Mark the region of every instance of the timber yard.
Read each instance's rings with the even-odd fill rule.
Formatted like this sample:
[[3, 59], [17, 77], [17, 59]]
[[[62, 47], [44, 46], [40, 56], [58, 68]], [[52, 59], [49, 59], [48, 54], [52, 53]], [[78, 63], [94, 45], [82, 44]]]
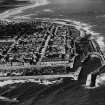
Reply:
[[[94, 51], [95, 55], [100, 56], [101, 62], [100, 66], [101, 65], [103, 65], [104, 61], [104, 56], [99, 46], [95, 40], [90, 38], [91, 36], [92, 35], [86, 33], [84, 30], [79, 31], [81, 30], [76, 29], [76, 27], [71, 24], [72, 25], [66, 25], [51, 21], [36, 19], [36, 20], [25, 22], [5, 22], [1, 21], [0, 28], [0, 34], [1, 34], [5, 35], [1, 38], [6, 40], [0, 40], [0, 80], [17, 79], [44, 79], [65, 78], [70, 77], [78, 81], [78, 77], [81, 70], [81, 63], [85, 61], [89, 54], [93, 54]], [[8, 33], [9, 38], [6, 38], [6, 37]]]

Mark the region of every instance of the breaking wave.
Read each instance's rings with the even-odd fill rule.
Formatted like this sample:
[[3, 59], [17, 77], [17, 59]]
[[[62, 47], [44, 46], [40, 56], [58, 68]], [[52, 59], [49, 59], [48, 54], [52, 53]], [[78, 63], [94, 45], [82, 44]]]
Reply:
[[26, 6], [21, 7], [13, 9], [11, 9], [7, 11], [0, 14], [0, 19], [6, 19], [14, 15], [16, 15], [23, 12], [25, 10], [36, 7], [49, 4], [50, 3], [46, 0], [30, 0], [31, 2], [31, 4]]
[[[66, 22], [70, 22], [70, 25], [72, 23], [77, 29], [81, 31], [82, 30], [83, 30], [87, 33], [92, 35], [92, 39], [93, 37], [98, 43], [99, 44], [102, 51], [105, 51], [105, 46], [104, 37], [100, 35], [102, 34], [100, 33], [98, 33], [92, 30], [92, 29], [94, 26], [89, 25], [89, 24], [78, 21], [70, 19], [56, 19], [54, 20], [58, 20], [57, 23], [62, 24], [66, 24]], [[61, 21], [60, 22], [60, 20], [61, 20]], [[62, 23], [62, 21], [63, 21], [63, 22]]]

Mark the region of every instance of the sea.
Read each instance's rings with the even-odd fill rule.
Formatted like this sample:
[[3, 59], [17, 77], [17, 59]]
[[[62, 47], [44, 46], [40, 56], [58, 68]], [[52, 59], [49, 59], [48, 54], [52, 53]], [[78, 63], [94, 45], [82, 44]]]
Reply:
[[[60, 21], [64, 21], [68, 22], [72, 21], [73, 22], [80, 28], [82, 28], [87, 31], [87, 32], [92, 34], [92, 37], [96, 39], [96, 40], [99, 44], [103, 52], [105, 52], [105, 1], [103, 0], [0, 0], [0, 19], [5, 20], [9, 20], [30, 19], [39, 18], [52, 19], [56, 19]], [[0, 84], [0, 105], [105, 105], [105, 87], [104, 82], [101, 86], [94, 88], [86, 88], [85, 84], [81, 84], [81, 83], [77, 81], [73, 81], [69, 79], [65, 79], [61, 84], [48, 85], [44, 85], [37, 83], [33, 80], [29, 80], [25, 81], [26, 80], [15, 81], [11, 80], [5, 81], [1, 81]]]

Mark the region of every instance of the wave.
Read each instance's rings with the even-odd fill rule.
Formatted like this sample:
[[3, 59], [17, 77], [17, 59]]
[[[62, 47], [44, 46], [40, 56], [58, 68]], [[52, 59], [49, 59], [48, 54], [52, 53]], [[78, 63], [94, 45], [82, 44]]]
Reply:
[[92, 35], [92, 39], [93, 38], [96, 40], [100, 47], [102, 51], [105, 51], [105, 46], [104, 37], [100, 35], [102, 34], [100, 33], [95, 32], [91, 29], [95, 26], [88, 25], [90, 24], [82, 23], [77, 21], [73, 21], [76, 25], [77, 28], [81, 30], [82, 29], [86, 31], [86, 33], [91, 34]]
[[58, 84], [62, 83], [63, 79], [55, 80], [51, 81], [47, 80], [43, 80], [37, 79], [39, 80], [32, 79], [29, 79], [25, 80], [9, 80], [5, 81], [4, 79], [4, 81], [0, 81], [0, 87], [5, 87], [3, 86], [15, 84], [18, 83], [16, 84], [20, 83], [24, 84], [25, 83], [35, 83], [44, 85], [48, 86], [46, 85]]
[[34, 83], [32, 82], [39, 83], [40, 83], [40, 80], [29, 79], [27, 80], [10, 80], [4, 81], [0, 81], [0, 87], [3, 87], [7, 85], [11, 85], [17, 83], [26, 83], [30, 82]]
[[32, 4], [25, 6], [13, 9], [11, 9], [7, 11], [0, 14], [0, 19], [7, 19], [14, 15], [16, 15], [23, 12], [25, 10], [36, 7], [49, 4], [50, 3], [46, 0], [30, 0]]
[[[100, 35], [102, 34], [100, 33], [98, 33], [92, 30], [93, 27], [96, 27], [94, 26], [92, 26], [89, 24], [78, 21], [70, 19], [55, 19], [58, 20], [63, 20], [65, 23], [64, 22], [63, 24], [67, 24], [66, 23], [67, 22], [69, 22], [73, 24], [77, 29], [81, 31], [84, 30], [87, 34], [91, 34], [92, 36], [91, 37], [95, 39], [99, 45], [102, 51], [105, 52], [105, 46], [104, 37]], [[61, 23], [62, 24], [62, 23], [63, 22], [58, 22]]]
[[31, 82], [32, 83], [36, 83], [40, 84], [42, 82], [40, 80], [28, 79], [26, 80], [10, 80], [4, 81], [0, 81], [0, 87], [3, 87], [7, 85], [11, 85], [17, 83], [26, 83]]

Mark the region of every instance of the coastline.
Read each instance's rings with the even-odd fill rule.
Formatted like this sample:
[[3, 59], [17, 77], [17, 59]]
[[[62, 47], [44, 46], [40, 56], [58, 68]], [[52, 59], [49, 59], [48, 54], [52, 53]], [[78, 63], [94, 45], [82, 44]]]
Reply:
[[[105, 75], [100, 75], [96, 80], [96, 87], [92, 88], [88, 86], [87, 87], [89, 81], [87, 81], [87, 86], [84, 82], [83, 84], [79, 81], [75, 81], [70, 78], [63, 78], [56, 80], [53, 79], [49, 80], [45, 80], [32, 78], [32, 79], [27, 78], [26, 80], [24, 79], [19, 79], [19, 78], [14, 80], [10, 79], [4, 80], [0, 80], [0, 105], [71, 105], [86, 105], [84, 104], [91, 105], [104, 105], [105, 103], [104, 96], [105, 98]], [[70, 10], [67, 15], [66, 10], [58, 10], [56, 9], [60, 7], [55, 8], [50, 5], [52, 0], [28, 0], [32, 2], [32, 4], [26, 5], [22, 7], [16, 7], [13, 9], [7, 9], [9, 10], [0, 14], [0, 20], [6, 21], [11, 23], [12, 21], [15, 22], [27, 22], [27, 20], [31, 21], [33, 19], [42, 19], [46, 21], [47, 20], [51, 22], [54, 22], [62, 25], [71, 25], [75, 27], [78, 31], [82, 32], [86, 32], [87, 34], [91, 34], [91, 38], [96, 40], [104, 54], [105, 54], [105, 38], [103, 30], [104, 30], [104, 20], [100, 19], [96, 19], [96, 17], [96, 15], [92, 16], [95, 18], [91, 18], [91, 15], [88, 19], [88, 13], [85, 18], [82, 14], [80, 14], [76, 16], [72, 14], [69, 14]], [[15, 38], [7, 39], [6, 38], [9, 34], [8, 35], [8, 31], [4, 40], [0, 39], [0, 43], [5, 42], [11, 42], [11, 41], [15, 42]], [[90, 68], [89, 69], [87, 65], [86, 64], [86, 68], [89, 70], [94, 69], [89, 64]], [[9, 69], [9, 67], [5, 67], [8, 69]], [[72, 15], [73, 16], [75, 17], [73, 19]], [[52, 12], [50, 11], [48, 10], [52, 10]], [[99, 17], [97, 17], [97, 18], [101, 18]], [[4, 36], [2, 33], [1, 36], [3, 35]], [[81, 15], [80, 17], [78, 16]], [[5, 68], [4, 66], [2, 67]]]
[[[3, 20], [11, 21], [12, 20], [11, 17], [13, 16], [14, 21], [16, 17], [17, 21], [20, 19], [30, 19], [31, 17], [31, 15], [34, 15], [32, 13], [30, 14], [19, 16], [17, 15], [23, 13], [25, 12], [23, 11], [25, 11], [32, 8], [37, 7], [38, 7], [50, 4], [50, 1], [48, 0], [34, 0], [36, 1], [32, 0], [32, 4], [30, 4], [26, 6], [20, 7], [13, 9], [11, 9], [7, 11], [0, 14], [0, 19]], [[82, 29], [86, 31], [88, 33], [92, 34], [92, 37], [96, 39], [96, 40], [100, 46], [102, 51], [104, 51], [105, 52], [104, 48], [105, 49], [104, 45], [105, 46], [104, 38], [101, 34], [101, 33], [94, 32], [92, 29], [94, 26], [92, 26], [84, 22], [78, 21], [75, 19], [71, 19], [63, 18], [65, 19], [60, 18], [62, 19], [58, 19], [56, 20], [61, 20], [71, 22], [75, 24], [77, 28], [77, 29], [81, 30]]]
[[[54, 19], [51, 19], [51, 20], [47, 18], [48, 19], [44, 18], [43, 20], [47, 20], [47, 19], [51, 21], [52, 22], [64, 25], [71, 25], [75, 27], [75, 28], [81, 32], [84, 30], [87, 34], [92, 34], [91, 38], [92, 37], [95, 38], [95, 36], [101, 37], [99, 35], [99, 33], [95, 33], [95, 32], [91, 30], [91, 26], [88, 25], [90, 24], [81, 23], [81, 22], [68, 19], [56, 19], [58, 18]], [[6, 82], [5, 80], [4, 83], [6, 85], [8, 85], [8, 81]], [[100, 38], [99, 41], [97, 38], [97, 41], [100, 45]], [[102, 42], [101, 43], [103, 43], [103, 46], [101, 46], [102, 49], [104, 46], [104, 42]], [[14, 80], [13, 85], [15, 82]], [[34, 81], [33, 79], [32, 83]], [[0, 83], [3, 84], [3, 82]], [[11, 83], [10, 80], [9, 82]], [[27, 82], [26, 80], [25, 82]], [[39, 19], [40, 19], [40, 18], [39, 17]], [[5, 40], [4, 39], [4, 41], [5, 41]], [[12, 81], [12, 80], [11, 79], [11, 81]], [[20, 79], [20, 81], [21, 81], [21, 80]], [[29, 80], [28, 79], [28, 81], [29, 81]], [[30, 80], [30, 82], [31, 82], [31, 81]]]

